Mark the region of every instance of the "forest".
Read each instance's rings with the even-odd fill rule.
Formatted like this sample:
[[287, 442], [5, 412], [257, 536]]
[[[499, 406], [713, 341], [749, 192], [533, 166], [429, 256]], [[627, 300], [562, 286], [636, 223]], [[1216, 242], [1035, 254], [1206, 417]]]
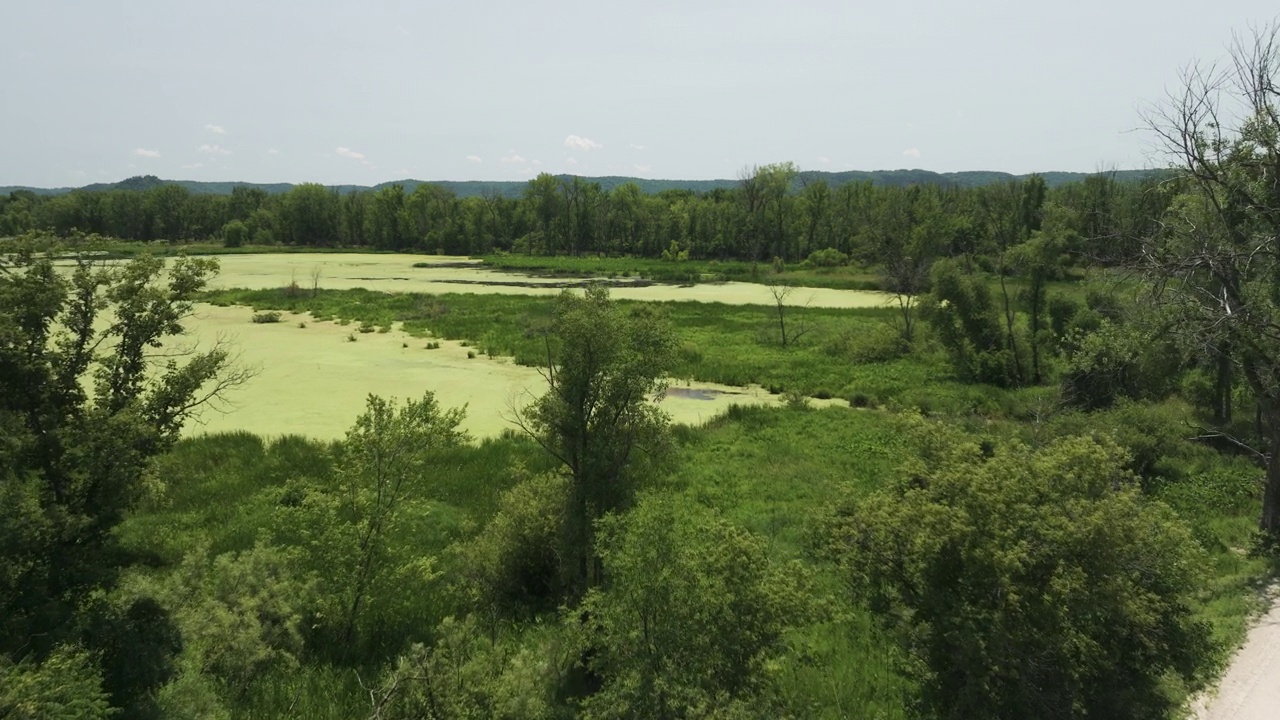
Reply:
[[[1259, 34], [1221, 74], [1193, 75], [1148, 122], [1171, 154], [1171, 172], [1135, 182], [1101, 174], [1053, 187], [1041, 176], [974, 187], [805, 182], [790, 162], [750, 168], [729, 189], [657, 192], [542, 174], [517, 196], [458, 197], [432, 184], [345, 193], [305, 183], [278, 195], [237, 187], [227, 195], [195, 194], [176, 186], [43, 196], [16, 190], [0, 203], [0, 717], [23, 718], [1175, 718], [1223, 672], [1275, 574], [1280, 522], [1280, 127], [1275, 108], [1280, 50], [1275, 31]], [[539, 369], [546, 391], [510, 412], [510, 428], [490, 438], [464, 431], [465, 407], [445, 407], [434, 397], [368, 397], [342, 438], [191, 432], [202, 412], [255, 377], [228, 343], [179, 352], [174, 343], [208, 305], [253, 307], [253, 321], [300, 333], [328, 321], [351, 325], [348, 346], [365, 334], [393, 333], [422, 357], [458, 341], [472, 363], [511, 362]], [[278, 254], [300, 248], [404, 253], [406, 267], [427, 255], [473, 256], [514, 273], [557, 273], [600, 281], [550, 296], [388, 293], [293, 282], [266, 290], [215, 286], [219, 253]], [[618, 300], [607, 282], [624, 273], [675, 284], [753, 282], [770, 287], [772, 305]], [[655, 402], [687, 380], [763, 387], [781, 400], [774, 406], [737, 405], [703, 425], [674, 424]], [[882, 292], [880, 305], [848, 309], [795, 301], [808, 286]]]
[[[1082, 239], [1079, 247], [1068, 248], [1082, 261], [1115, 262], [1128, 258], [1179, 189], [1161, 176], [1128, 180], [1104, 173], [1050, 188], [1043, 177], [964, 188], [924, 184], [893, 186], [860, 181], [831, 184], [823, 176], [808, 180], [791, 162], [746, 169], [736, 186], [703, 192], [672, 189], [649, 195], [633, 182], [607, 189], [594, 179], [543, 174], [529, 181], [515, 199], [497, 193], [461, 198], [442, 186], [423, 182], [409, 191], [399, 184], [373, 190], [344, 192], [316, 184], [302, 184], [276, 195], [259, 188], [235, 187], [227, 195], [195, 194], [173, 183], [140, 190], [79, 191], [51, 197], [17, 190], [0, 199], [0, 236], [39, 230], [65, 237], [77, 231], [127, 240], [173, 242], [218, 242], [226, 245], [335, 247], [480, 256], [496, 252], [546, 256], [628, 256], [656, 258], [673, 251], [691, 259], [800, 262], [819, 250], [833, 250], [864, 265], [880, 265], [913, 234], [933, 256], [972, 254], [986, 258], [1038, 231], [1051, 206], [1050, 231], [1069, 232]], [[831, 262], [841, 256], [829, 254], [818, 262]]]

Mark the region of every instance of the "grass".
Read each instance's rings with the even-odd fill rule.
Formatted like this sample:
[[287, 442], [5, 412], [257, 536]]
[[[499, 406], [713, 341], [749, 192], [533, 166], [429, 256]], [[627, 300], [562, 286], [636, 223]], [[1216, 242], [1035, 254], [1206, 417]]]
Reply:
[[[922, 376], [942, 377], [949, 373], [940, 355], [857, 367], [846, 358], [841, 338], [869, 336], [890, 320], [892, 311], [881, 309], [846, 310], [819, 308], [789, 308], [787, 322], [808, 324], [813, 330], [799, 343], [783, 349], [778, 341], [775, 311], [768, 307], [689, 302], [662, 303], [682, 347], [673, 376], [732, 385], [758, 384], [775, 390], [839, 396], [846, 391], [864, 391], [877, 396], [918, 385]], [[545, 345], [539, 329], [550, 319], [554, 298], [467, 294], [388, 294], [356, 289], [340, 291], [322, 290], [314, 296], [292, 296], [280, 290], [231, 290], [209, 293], [205, 299], [218, 305], [246, 304], [260, 311], [281, 310], [311, 313], [316, 319], [358, 323], [362, 332], [403, 321], [404, 330], [417, 337], [464, 341], [480, 354], [513, 357], [518, 364], [539, 365], [545, 362]]]
[[625, 277], [677, 284], [730, 281], [763, 283], [776, 282], [800, 286], [858, 290], [880, 290], [878, 276], [869, 269], [852, 266], [829, 268], [809, 268], [797, 263], [786, 265], [782, 272], [775, 272], [771, 262], [754, 263], [736, 260], [692, 260], [676, 261], [628, 256], [616, 257], [534, 256], [506, 253], [482, 256], [485, 265], [500, 270], [560, 277]]
[[163, 257], [183, 255], [233, 255], [323, 253], [327, 254], [372, 253], [397, 254], [368, 247], [333, 247], [247, 244], [237, 247], [227, 247], [220, 242], [208, 241], [158, 240], [152, 241], [130, 241], [111, 239], [97, 239], [79, 243], [66, 239], [60, 239], [57, 246], [63, 251], [84, 250], [102, 253], [105, 258], [125, 259], [145, 254]]
[[[669, 493], [708, 507], [766, 539], [771, 553], [781, 560], [798, 559], [816, 570], [819, 590], [838, 611], [823, 623], [796, 629], [774, 675], [782, 695], [803, 706], [807, 717], [860, 717], [905, 718], [913, 686], [898, 674], [900, 653], [877, 626], [868, 610], [850, 602], [841, 572], [809, 552], [813, 529], [836, 502], [879, 489], [910, 450], [899, 414], [883, 410], [736, 407], [702, 428], [676, 428], [677, 461], [669, 475], [652, 483], [644, 492]], [[328, 445], [292, 436], [267, 442], [244, 432], [183, 440], [158, 463], [156, 476], [170, 481], [164, 493], [148, 499], [118, 530], [123, 545], [161, 569], [175, 565], [187, 550], [207, 541], [214, 553], [246, 550], [260, 539], [289, 541], [276, 530], [277, 510], [296, 481], [325, 482], [333, 473]], [[1147, 492], [1182, 515], [1206, 551], [1209, 579], [1197, 611], [1212, 624], [1220, 648], [1235, 647], [1257, 605], [1257, 589], [1272, 569], [1268, 562], [1247, 555], [1258, 510], [1258, 470], [1242, 460], [1225, 458], [1204, 447], [1176, 440], [1166, 444]], [[444, 453], [418, 490], [397, 540], [398, 552], [439, 558], [453, 541], [473, 536], [496, 511], [499, 495], [519, 477], [514, 466], [536, 473], [550, 467], [544, 453], [531, 442], [511, 434]], [[352, 670], [305, 662], [296, 672], [270, 674], [257, 681], [237, 714], [249, 717], [338, 717], [361, 713], [364, 696]], [[1043, 442], [1086, 425], [1101, 429], [1135, 422], [1133, 408], [1084, 417], [1070, 416], [1035, 429], [1014, 421], [974, 422], [975, 432], [1022, 435]], [[386, 633], [403, 640], [420, 637], [445, 615], [466, 610], [442, 583], [436, 594], [415, 598], [420, 611]], [[1140, 409], [1154, 417], [1145, 423], [1176, 423], [1185, 406], [1168, 404]], [[367, 681], [390, 656], [360, 671]]]
[[[905, 718], [913, 689], [897, 672], [901, 657], [866, 609], [852, 603], [840, 572], [809, 552], [813, 528], [835, 502], [880, 488], [910, 450], [898, 410], [911, 408], [948, 417], [979, 434], [1016, 435], [1034, 444], [1072, 433], [1108, 434], [1131, 450], [1149, 496], [1174, 508], [1205, 550], [1207, 580], [1196, 610], [1211, 625], [1224, 662], [1258, 608], [1259, 586], [1274, 574], [1272, 563], [1249, 554], [1259, 509], [1257, 467], [1184, 440], [1191, 409], [1179, 402], [1129, 406], [1090, 415], [1061, 411], [1052, 388], [1005, 390], [961, 383], [952, 376], [946, 359], [923, 340], [911, 356], [871, 360], [889, 329], [892, 310], [794, 308], [788, 320], [812, 327], [801, 343], [784, 349], [776, 340], [771, 308], [693, 303], [662, 303], [679, 339], [677, 377], [737, 385], [755, 382], [780, 392], [841, 396], [866, 409], [837, 407], [822, 409], [736, 407], [702, 428], [677, 427], [678, 464], [645, 491], [677, 494], [684, 502], [701, 504], [765, 538], [778, 559], [798, 559], [816, 570], [820, 592], [841, 610], [826, 622], [793, 631], [792, 650], [775, 670], [780, 690], [807, 717]], [[218, 552], [249, 548], [259, 537], [272, 537], [275, 510], [293, 478], [323, 479], [332, 472], [325, 445], [291, 437], [267, 443], [246, 433], [185, 440], [161, 462], [156, 477], [175, 479], [165, 496], [152, 499], [119, 529], [124, 545], [166, 567], [201, 540]], [[281, 291], [230, 291], [210, 294], [212, 302], [251, 305], [260, 310], [293, 310], [381, 329], [403, 321], [405, 329], [439, 348], [439, 338], [462, 341], [479, 353], [511, 356], [525, 364], [539, 364], [545, 356], [540, 328], [549, 318], [553, 298], [492, 295], [391, 295], [361, 290], [319, 292], [315, 297], [290, 297]], [[478, 531], [496, 510], [498, 496], [516, 479], [515, 465], [534, 473], [549, 467], [546, 456], [531, 442], [509, 435], [449, 452], [423, 487], [413, 514], [404, 521], [403, 551], [431, 557]], [[359, 686], [339, 670], [307, 664], [292, 676], [268, 676], [254, 692], [248, 717], [332, 716], [357, 714]], [[442, 588], [438, 596], [417, 598], [423, 609], [415, 621], [428, 628], [446, 613], [467, 610]], [[390, 628], [404, 638], [423, 632], [421, 627]], [[1082, 294], [1090, 281], [1071, 286]]]
[[[793, 307], [786, 310], [789, 326], [805, 325], [811, 329], [799, 342], [783, 348], [779, 341], [776, 310], [766, 306], [689, 302], [661, 303], [677, 336], [679, 350], [672, 375], [676, 378], [738, 386], [757, 384], [779, 394], [791, 392], [807, 396], [841, 398], [860, 405], [917, 408], [926, 413], [1004, 416], [1021, 414], [1048, 392], [1044, 389], [1008, 390], [963, 383], [955, 379], [945, 355], [925, 343], [912, 355], [871, 362], [858, 360], [860, 356], [875, 355], [878, 346], [892, 339], [894, 310], [878, 308], [842, 309]], [[249, 305], [258, 310], [285, 310], [310, 313], [318, 319], [359, 324], [362, 332], [402, 322], [404, 330], [417, 337], [430, 338], [428, 349], [441, 338], [474, 347], [477, 355], [513, 357], [517, 364], [536, 366], [545, 363], [545, 344], [540, 330], [549, 320], [554, 301], [551, 297], [468, 294], [390, 294], [360, 289], [319, 291], [316, 295], [299, 296], [272, 290], [221, 290], [206, 295], [208, 301], [222, 305]], [[625, 307], [640, 303], [619, 301]]]
[[[779, 558], [805, 558], [805, 538], [813, 521], [833, 499], [850, 487], [871, 491], [893, 467], [900, 442], [892, 414], [845, 409], [773, 411], [737, 408], [706, 427], [678, 429], [678, 469], [652, 490], [679, 493], [690, 501], [706, 504], [766, 538]], [[150, 557], [154, 568], [175, 567], [185, 552], [207, 541], [213, 554], [247, 550], [258, 540], [293, 543], [277, 529], [279, 510], [298, 480], [325, 483], [334, 472], [328, 445], [293, 436], [267, 442], [245, 432], [185, 439], [159, 461], [156, 476], [172, 480], [163, 494], [150, 498], [117, 531], [125, 548]], [[813, 717], [904, 717], [906, 685], [892, 673], [896, 650], [875, 630], [865, 611], [843, 612], [821, 626], [798, 629], [792, 642], [795, 649], [777, 669], [784, 694], [804, 699]], [[549, 468], [545, 454], [532, 441], [512, 435], [450, 450], [437, 458], [434, 471], [419, 488], [400, 527], [396, 553], [439, 558], [451, 543], [476, 533], [496, 511], [499, 495], [517, 479], [516, 466], [535, 473]], [[236, 715], [248, 717], [336, 717], [358, 715], [366, 699], [352, 670], [305, 662], [297, 671], [271, 673], [257, 680]], [[435, 596], [415, 598], [420, 610], [411, 626], [385, 630], [400, 639], [420, 638], [446, 614], [466, 612], [448, 591], [446, 577]], [[841, 594], [839, 580], [829, 567], [819, 582], [833, 598]], [[361, 672], [371, 679], [388, 656]]]

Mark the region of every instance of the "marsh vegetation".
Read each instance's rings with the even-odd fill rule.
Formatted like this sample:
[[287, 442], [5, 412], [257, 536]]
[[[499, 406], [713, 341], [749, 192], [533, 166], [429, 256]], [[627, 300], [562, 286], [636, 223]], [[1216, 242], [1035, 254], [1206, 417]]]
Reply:
[[[305, 185], [278, 197], [240, 190], [199, 200], [168, 189], [6, 200], [0, 280], [0, 714], [22, 717], [488, 718], [1079, 717], [1172, 718], [1223, 669], [1272, 575], [1280, 525], [1280, 345], [1277, 340], [1277, 130], [1266, 86], [1244, 94], [1249, 119], [1232, 131], [1201, 111], [1221, 85], [1188, 83], [1187, 96], [1153, 124], [1180, 155], [1180, 172], [1146, 185], [1101, 176], [1051, 189], [1042, 178], [970, 189], [806, 184], [789, 164], [752, 168], [735, 189], [653, 194], [540, 175], [520, 199], [459, 199], [431, 186], [344, 195]], [[158, 260], [141, 240], [221, 240], [223, 256]], [[418, 254], [259, 253], [254, 245], [483, 254], [446, 259]], [[1275, 79], [1277, 51], [1261, 37], [1238, 80]], [[74, 227], [118, 234], [110, 242], [73, 232]]]

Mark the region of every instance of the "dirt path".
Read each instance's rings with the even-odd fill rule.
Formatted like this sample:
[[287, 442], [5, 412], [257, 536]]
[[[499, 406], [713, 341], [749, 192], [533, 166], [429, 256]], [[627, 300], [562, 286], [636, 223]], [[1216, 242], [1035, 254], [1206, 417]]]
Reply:
[[1280, 586], [1274, 586], [1270, 593], [1272, 601], [1271, 610], [1259, 619], [1249, 632], [1244, 646], [1238, 650], [1216, 690], [1197, 699], [1192, 705], [1192, 717], [1196, 720], [1275, 720], [1280, 717], [1280, 601]]

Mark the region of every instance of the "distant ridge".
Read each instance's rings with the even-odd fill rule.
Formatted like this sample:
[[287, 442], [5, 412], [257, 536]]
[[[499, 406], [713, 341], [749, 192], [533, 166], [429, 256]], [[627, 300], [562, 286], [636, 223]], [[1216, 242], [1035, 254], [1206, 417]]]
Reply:
[[[831, 185], [869, 181], [878, 186], [932, 185], [964, 188], [1025, 179], [1031, 176], [992, 171], [973, 171], [942, 173], [918, 169], [828, 172], [820, 171], [802, 171], [797, 178], [800, 184], [824, 179]], [[257, 188], [272, 194], [285, 193], [295, 185], [290, 183], [209, 182], [182, 180], [165, 180], [152, 176], [136, 176], [114, 183], [97, 183], [81, 187], [43, 188], [20, 186], [0, 186], [0, 195], [18, 191], [29, 191], [39, 195], [56, 195], [79, 191], [145, 190], [164, 185], [178, 185], [195, 194], [230, 194], [235, 187]], [[410, 192], [419, 185], [425, 183], [449, 189], [460, 197], [491, 195], [519, 197], [526, 186], [526, 181], [428, 181], [405, 179], [371, 186], [349, 185], [329, 186], [340, 192], [375, 190], [398, 184]], [[684, 190], [702, 192], [737, 187], [737, 179], [689, 180], [649, 179], [619, 176], [583, 177], [608, 191], [627, 183], [634, 183], [644, 192], [652, 194], [668, 190]], [[1092, 175], [1111, 175], [1119, 182], [1134, 182], [1164, 175], [1165, 170], [1120, 170], [1101, 173], [1047, 172], [1038, 173], [1050, 187], [1081, 181]], [[558, 178], [574, 177], [561, 174]]]

